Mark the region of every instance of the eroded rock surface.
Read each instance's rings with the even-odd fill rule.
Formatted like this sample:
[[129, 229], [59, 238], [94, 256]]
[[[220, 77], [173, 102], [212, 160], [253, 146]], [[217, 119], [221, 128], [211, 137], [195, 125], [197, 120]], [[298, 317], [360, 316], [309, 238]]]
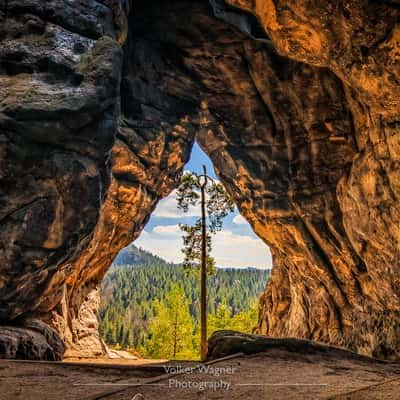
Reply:
[[[343, 345], [365, 353], [383, 357], [398, 357], [400, 336], [399, 313], [399, 279], [398, 182], [400, 81], [399, 54], [399, 7], [389, 2], [358, 1], [322, 2], [256, 1], [228, 0], [231, 4], [242, 7], [256, 15], [281, 55], [332, 71], [342, 82], [350, 124], [342, 132], [335, 127], [332, 132], [335, 142], [352, 139], [356, 144], [355, 153], [349, 158], [349, 162], [333, 179], [331, 200], [326, 199], [327, 193], [319, 196], [324, 204], [322, 209], [310, 209], [303, 200], [295, 200], [293, 209], [298, 215], [296, 229], [276, 246], [274, 254], [276, 267], [264, 297], [265, 311], [260, 332], [281, 336], [290, 335], [310, 338]], [[336, 163], [330, 153], [325, 156], [310, 153], [309, 162], [316, 160]], [[255, 229], [266, 237], [276, 223], [259, 228], [260, 220], [256, 217]], [[317, 196], [320, 185], [316, 182], [313, 190]], [[322, 169], [318, 167], [314, 176], [321, 176]], [[291, 250], [296, 250], [292, 259]]]
[[1, 267], [0, 290], [0, 318], [4, 321], [25, 317], [36, 310], [54, 276], [61, 276], [60, 285], [52, 292], [52, 304], [57, 305], [62, 297], [63, 289], [62, 282], [71, 274], [71, 267], [89, 245], [109, 183], [109, 152], [113, 144], [119, 112], [119, 91], [122, 61], [122, 52], [114, 26], [112, 9], [105, 3], [93, 2], [42, 1], [0, 1], [0, 222], [0, 259]]
[[57, 332], [42, 321], [34, 320], [25, 320], [23, 326], [0, 326], [0, 358], [57, 361], [62, 359], [65, 349], [65, 344], [60, 338]]
[[0, 0], [0, 319], [9, 322], [35, 316], [55, 327], [72, 355], [95, 355], [107, 352], [98, 332], [98, 286], [116, 253], [138, 236], [158, 200], [175, 188], [195, 136], [213, 161], [218, 174], [257, 234], [270, 246], [275, 261], [272, 277], [263, 296], [258, 332], [274, 336], [294, 336], [342, 346], [370, 355], [398, 358], [400, 335], [399, 237], [398, 186], [400, 73], [399, 62], [399, 8], [394, 3], [362, 0], [333, 2], [258, 0], [142, 2], [86, 0], [82, 2]]
[[[138, 76], [135, 64], [144, 60], [130, 61], [131, 52], [125, 51], [125, 65], [119, 43], [126, 39], [125, 12], [129, 7], [123, 3], [76, 2], [64, 8], [64, 1], [42, 4], [11, 1], [2, 15], [1, 86], [2, 95], [1, 112], [3, 141], [2, 160], [2, 244], [0, 256], [3, 264], [0, 314], [1, 318], [13, 320], [33, 313], [56, 328], [67, 345], [69, 355], [99, 355], [107, 352], [98, 332], [99, 285], [104, 274], [119, 250], [137, 237], [159, 198], [166, 195], [177, 185], [179, 174], [188, 158], [194, 135], [184, 114], [180, 119], [160, 113], [150, 99], [139, 112], [142, 100], [136, 85], [146, 85], [145, 77]], [[147, 65], [140, 65], [145, 74], [149, 74], [151, 65], [149, 59]], [[173, 100], [171, 107], [182, 107], [185, 101]], [[144, 87], [150, 96], [153, 89]], [[125, 29], [125, 39], [119, 33]], [[164, 103], [172, 100], [160, 98]]]

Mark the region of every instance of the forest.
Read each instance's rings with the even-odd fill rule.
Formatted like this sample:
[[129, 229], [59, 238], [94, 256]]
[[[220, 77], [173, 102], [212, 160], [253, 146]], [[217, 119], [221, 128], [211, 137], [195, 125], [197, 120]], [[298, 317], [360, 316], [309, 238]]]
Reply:
[[[188, 274], [180, 264], [169, 263], [160, 258], [131, 244], [119, 254], [103, 281], [101, 292], [101, 307], [100, 311], [102, 336], [109, 346], [118, 349], [124, 349], [149, 358], [196, 359], [199, 353], [199, 279], [196, 273]], [[217, 268], [216, 272], [208, 277], [208, 334], [219, 329], [232, 329], [250, 333], [257, 324], [258, 312], [258, 295], [264, 290], [270, 271], [251, 268]]]

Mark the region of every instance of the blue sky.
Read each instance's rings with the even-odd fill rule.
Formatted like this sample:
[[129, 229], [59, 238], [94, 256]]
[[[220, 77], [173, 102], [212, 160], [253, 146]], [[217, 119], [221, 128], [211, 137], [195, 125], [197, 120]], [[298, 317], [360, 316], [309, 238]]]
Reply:
[[[213, 239], [213, 250], [212, 254], [216, 260], [217, 266], [271, 268], [272, 262], [268, 247], [256, 236], [247, 222], [239, 213], [236, 208], [234, 213], [225, 218], [223, 228]], [[172, 262], [182, 262], [182, 256], [181, 249], [182, 245], [181, 234], [178, 223], [193, 223], [200, 209], [192, 209], [186, 214], [177, 209], [175, 195], [173, 191], [168, 197], [160, 201], [140, 237], [136, 240], [135, 244]], [[197, 143], [194, 144], [190, 161], [186, 164], [185, 169], [194, 172], [202, 172], [202, 166], [206, 164], [207, 172], [211, 177], [216, 178], [211, 161], [201, 149]]]

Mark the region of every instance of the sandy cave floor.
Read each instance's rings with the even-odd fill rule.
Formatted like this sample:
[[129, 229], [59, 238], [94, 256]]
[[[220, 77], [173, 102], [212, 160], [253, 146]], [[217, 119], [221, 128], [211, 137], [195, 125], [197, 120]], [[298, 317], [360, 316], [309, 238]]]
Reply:
[[[213, 400], [284, 399], [354, 399], [361, 400], [384, 399], [400, 400], [400, 363], [383, 363], [369, 359], [359, 359], [343, 354], [320, 354], [304, 355], [281, 350], [272, 350], [267, 352], [249, 356], [242, 356], [214, 363], [206, 370], [200, 370], [197, 363], [190, 362], [174, 363], [162, 363], [137, 360], [129, 362], [117, 363], [114, 359], [111, 364], [106, 360], [96, 360], [96, 363], [83, 362], [51, 363], [46, 362], [0, 361], [0, 400], [6, 400], [54, 400], [58, 399], [73, 400], [127, 400], [160, 399], [164, 400], [209, 399]], [[182, 367], [186, 369], [186, 373], [176, 374], [171, 371], [167, 373], [165, 365]]]

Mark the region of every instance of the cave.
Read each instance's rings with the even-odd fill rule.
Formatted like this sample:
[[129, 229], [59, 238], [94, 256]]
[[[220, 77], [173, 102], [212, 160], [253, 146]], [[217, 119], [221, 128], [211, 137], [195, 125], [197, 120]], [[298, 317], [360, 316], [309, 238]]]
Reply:
[[220, 179], [255, 232], [270, 248], [275, 266], [261, 302], [259, 333], [271, 336], [305, 338], [380, 358], [398, 359], [400, 338], [399, 195], [400, 8], [397, 1], [348, 0], [319, 2], [279, 0], [192, 0], [155, 1], [103, 0], [72, 1], [0, 0], [0, 348], [2, 358], [60, 359], [66, 354], [100, 356], [106, 351], [98, 333], [99, 284], [119, 250], [137, 238], [159, 200], [176, 188], [195, 138], [210, 158]]

